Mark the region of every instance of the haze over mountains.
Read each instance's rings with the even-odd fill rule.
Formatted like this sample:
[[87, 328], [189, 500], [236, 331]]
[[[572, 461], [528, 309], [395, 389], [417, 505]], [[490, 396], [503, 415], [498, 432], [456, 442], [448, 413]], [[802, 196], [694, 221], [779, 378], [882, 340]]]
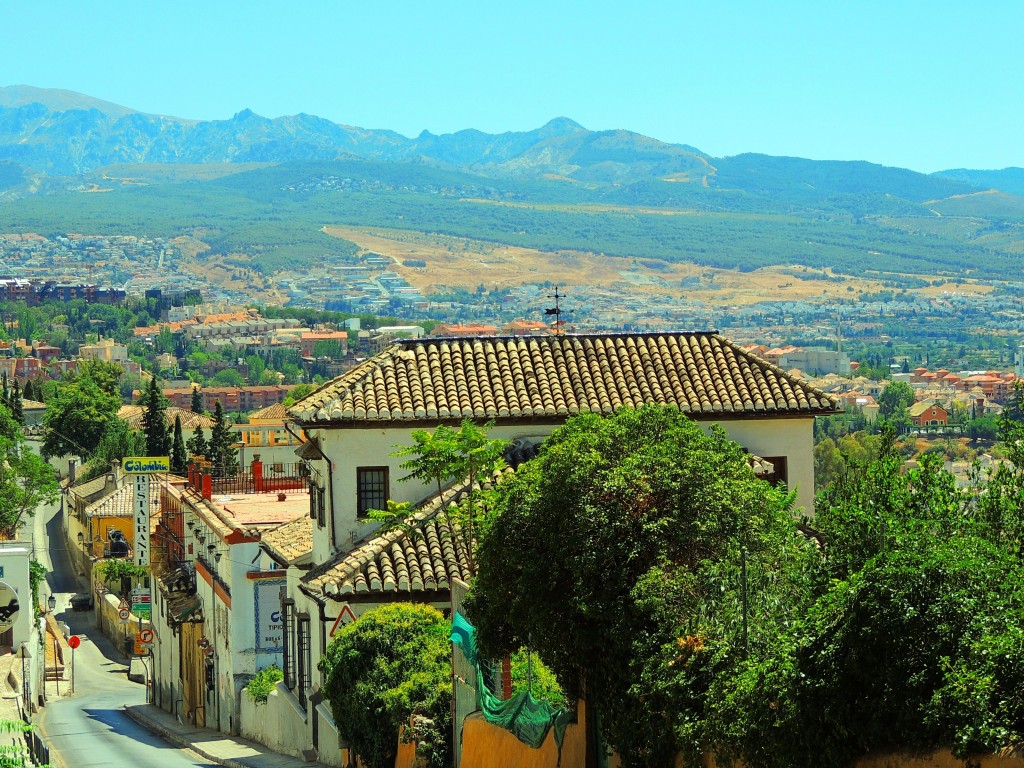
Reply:
[[324, 233], [331, 226], [374, 227], [403, 236], [454, 237], [484, 244], [645, 260], [647, 264], [685, 263], [746, 272], [765, 267], [799, 265], [829, 274], [868, 275], [900, 287], [943, 278], [1015, 281], [1024, 247], [1024, 169], [986, 171], [962, 169], [926, 174], [859, 161], [821, 161], [751, 153], [717, 159], [689, 146], [667, 143], [626, 130], [592, 131], [567, 118], [556, 118], [536, 130], [493, 135], [470, 129], [439, 136], [425, 132], [412, 139], [391, 131], [356, 128], [304, 114], [268, 119], [245, 110], [224, 121], [201, 121], [147, 114], [67, 91], [14, 86], [0, 89], [0, 232], [131, 234], [195, 240], [197, 259], [217, 264], [253, 265], [267, 275], [322, 263], [325, 258], [349, 259], [361, 249], [354, 243]]
[[744, 154], [729, 158], [713, 158], [690, 146], [670, 144], [626, 130], [590, 131], [567, 117], [556, 118], [536, 130], [493, 135], [470, 129], [444, 135], [423, 134], [411, 139], [392, 131], [339, 125], [318, 117], [304, 114], [268, 119], [245, 109], [226, 121], [200, 121], [144, 113], [73, 92], [20, 85], [0, 88], [0, 161], [10, 161], [0, 176], [0, 186], [8, 187], [30, 175], [76, 176], [113, 164], [280, 163], [353, 159], [423, 163], [493, 178], [550, 179], [591, 186], [635, 184], [650, 181], [693, 183], [709, 189], [734, 189], [799, 195], [800, 186], [824, 194], [858, 194], [870, 191], [920, 201], [992, 188], [1024, 196], [1024, 169], [981, 171], [958, 169], [928, 175], [861, 162], [827, 162]]

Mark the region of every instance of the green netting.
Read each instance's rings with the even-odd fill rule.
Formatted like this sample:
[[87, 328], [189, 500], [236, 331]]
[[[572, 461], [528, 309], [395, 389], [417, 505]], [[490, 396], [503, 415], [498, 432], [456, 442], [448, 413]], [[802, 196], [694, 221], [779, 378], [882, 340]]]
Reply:
[[536, 700], [529, 692], [521, 692], [506, 700], [500, 699], [489, 690], [480, 668], [478, 652], [475, 641], [475, 628], [457, 611], [454, 615], [450, 639], [462, 650], [468, 661], [476, 670], [478, 704], [486, 721], [512, 732], [519, 740], [533, 748], [539, 748], [543, 743], [549, 730], [553, 728], [555, 740], [560, 753], [567, 726], [572, 716], [572, 711], [553, 708], [545, 702]]

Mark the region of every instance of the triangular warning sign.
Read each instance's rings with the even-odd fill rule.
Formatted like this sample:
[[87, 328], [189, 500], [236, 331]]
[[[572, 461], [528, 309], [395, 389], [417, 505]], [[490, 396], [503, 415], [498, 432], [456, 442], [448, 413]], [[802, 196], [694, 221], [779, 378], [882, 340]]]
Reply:
[[340, 609], [338, 617], [336, 618], [329, 634], [329, 637], [334, 637], [339, 627], [354, 622], [356, 618], [348, 603], [343, 603]]

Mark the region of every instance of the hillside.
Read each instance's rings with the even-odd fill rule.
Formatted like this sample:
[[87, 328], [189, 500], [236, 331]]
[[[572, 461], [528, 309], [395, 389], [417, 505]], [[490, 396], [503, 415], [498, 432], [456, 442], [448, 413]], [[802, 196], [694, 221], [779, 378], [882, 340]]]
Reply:
[[427, 133], [411, 139], [390, 131], [358, 129], [304, 114], [268, 119], [245, 110], [225, 121], [192, 121], [142, 113], [68, 92], [13, 86], [0, 92], [0, 232], [146, 233], [153, 236], [198, 238], [209, 247], [199, 257], [215, 261], [241, 255], [267, 274], [316, 262], [326, 256], [351, 257], [357, 245], [323, 233], [323, 227], [366, 226], [431, 233], [553, 253], [566, 250], [747, 271], [768, 266], [802, 265], [848, 275], [1001, 278], [1018, 273], [1017, 258], [1024, 249], [1024, 197], [1016, 193], [1024, 171], [952, 171], [929, 175], [863, 162], [826, 162], [752, 154], [717, 159], [688, 146], [669, 144], [625, 130], [591, 131], [565, 117], [532, 131], [491, 134], [470, 130], [439, 136]]

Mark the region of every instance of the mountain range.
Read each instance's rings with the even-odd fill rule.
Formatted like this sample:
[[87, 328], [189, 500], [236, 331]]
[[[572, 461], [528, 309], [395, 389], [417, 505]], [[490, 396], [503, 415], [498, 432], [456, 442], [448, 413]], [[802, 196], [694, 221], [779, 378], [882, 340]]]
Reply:
[[340, 125], [306, 113], [269, 119], [245, 109], [227, 120], [201, 121], [145, 113], [69, 91], [18, 85], [0, 88], [0, 162], [6, 161], [6, 171], [0, 171], [0, 186], [9, 186], [34, 174], [77, 176], [113, 164], [287, 163], [301, 161], [362, 160], [423, 163], [491, 178], [556, 180], [591, 186], [634, 184], [654, 180], [680, 183], [695, 182], [706, 188], [798, 193], [800, 186], [826, 194], [858, 194], [870, 190], [914, 200], [934, 199], [991, 188], [1024, 196], [1024, 168], [997, 171], [951, 170], [929, 175], [862, 162], [829, 162], [749, 154], [715, 159], [691, 146], [668, 143], [627, 130], [592, 131], [562, 116], [533, 131], [489, 134], [469, 129], [439, 136], [426, 131], [411, 139], [392, 131]]
[[266, 272], [316, 262], [326, 254], [352, 254], [357, 246], [323, 234], [324, 225], [368, 226], [436, 234], [551, 251], [565, 250], [748, 270], [771, 265], [802, 265], [843, 273], [1011, 279], [1024, 252], [1024, 169], [981, 170], [957, 169], [927, 174], [860, 161], [823, 161], [749, 153], [718, 159], [687, 145], [671, 144], [627, 130], [592, 131], [562, 116], [533, 131], [489, 134], [474, 130], [409, 138], [392, 131], [363, 129], [304, 114], [268, 119], [245, 109], [226, 121], [200, 121], [144, 113], [68, 91], [13, 86], [0, 89], [0, 232], [132, 232], [200, 238], [205, 260], [245, 256]]

